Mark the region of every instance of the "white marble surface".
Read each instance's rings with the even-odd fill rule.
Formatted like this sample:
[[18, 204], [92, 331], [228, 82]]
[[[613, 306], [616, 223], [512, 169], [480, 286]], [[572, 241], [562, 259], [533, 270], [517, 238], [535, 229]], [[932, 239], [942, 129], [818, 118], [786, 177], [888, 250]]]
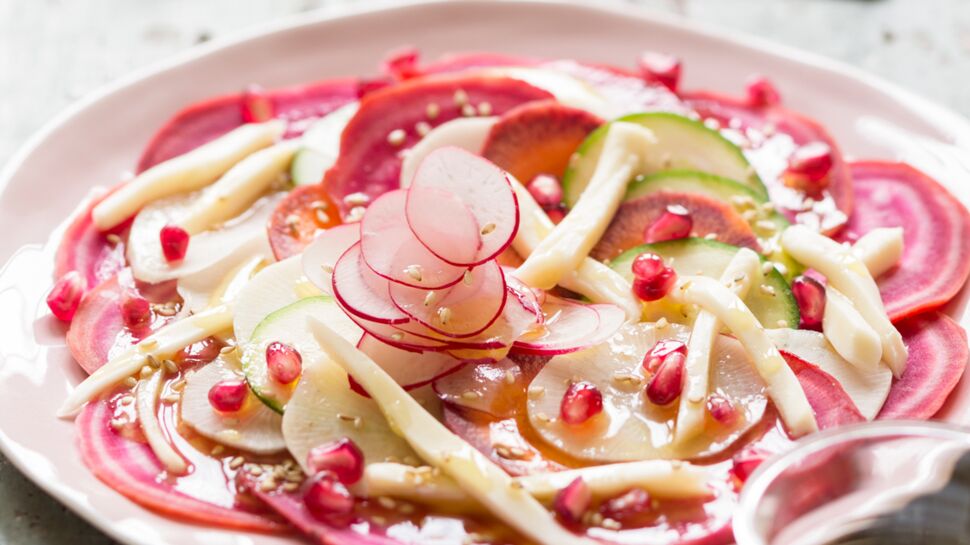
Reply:
[[[314, 9], [338, 9], [350, 0], [0, 0], [0, 164], [6, 161], [19, 145], [46, 121], [80, 96], [130, 71], [207, 40], [220, 37], [284, 16]], [[629, 3], [758, 35], [852, 63], [970, 115], [970, 0], [628, 0]], [[100, 544], [112, 542], [45, 495], [0, 456], [0, 544]]]

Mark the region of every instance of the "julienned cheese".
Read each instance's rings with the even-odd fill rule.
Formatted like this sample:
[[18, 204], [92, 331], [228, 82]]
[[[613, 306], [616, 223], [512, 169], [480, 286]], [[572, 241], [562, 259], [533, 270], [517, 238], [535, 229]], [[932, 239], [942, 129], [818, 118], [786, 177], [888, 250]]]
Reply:
[[823, 316], [822, 327], [824, 334], [835, 349], [846, 361], [862, 369], [870, 369], [880, 364], [882, 357], [882, 344], [878, 334], [865, 320], [852, 303], [842, 294], [832, 286], [826, 286], [826, 302]]
[[144, 378], [137, 384], [135, 408], [138, 420], [148, 445], [169, 474], [180, 475], [185, 474], [188, 469], [187, 463], [169, 442], [161, 427], [156, 409], [163, 381], [163, 370], [155, 370], [150, 377]]
[[[714, 343], [720, 332], [721, 325], [716, 315], [707, 310], [701, 310], [697, 315], [691, 332], [686, 359], [686, 368], [687, 380], [681, 397], [675, 429], [675, 441], [683, 443], [693, 438], [703, 430], [705, 418], [705, 406], [709, 388], [710, 367]], [[749, 249], [741, 249], [735, 255], [722, 274], [720, 281], [740, 299], [744, 298], [753, 283], [760, 281], [761, 275], [760, 260], [755, 252]]]
[[172, 195], [194, 191], [211, 184], [241, 160], [256, 151], [269, 146], [285, 132], [285, 124], [280, 121], [271, 121], [263, 123], [244, 125], [185, 154], [160, 163], [143, 172], [107, 197], [92, 210], [93, 223], [103, 231], [118, 225], [132, 216], [146, 204], [155, 200]]
[[641, 166], [641, 156], [657, 143], [653, 133], [644, 127], [631, 123], [615, 122], [610, 125], [604, 140], [604, 146], [591, 180], [579, 200], [570, 212], [538, 245], [514, 274], [523, 282], [530, 286], [543, 289], [551, 289], [568, 273], [576, 270], [599, 240], [611, 221], [625, 193], [628, 182]]
[[784, 423], [792, 435], [799, 436], [818, 430], [812, 409], [798, 380], [755, 316], [734, 292], [715, 279], [693, 276], [680, 279], [671, 291], [670, 296], [683, 303], [694, 304], [716, 316], [737, 338], [754, 361], [756, 369], [767, 385], [768, 393], [778, 410]]
[[852, 251], [864, 264], [874, 278], [877, 278], [895, 266], [901, 258], [904, 248], [903, 229], [899, 227], [893, 228], [880, 228], [874, 229], [861, 237], [853, 244]]
[[408, 441], [421, 458], [455, 480], [458, 486], [501, 520], [536, 542], [549, 545], [595, 545], [595, 541], [575, 535], [558, 524], [551, 513], [517, 483], [503, 470], [470, 445], [449, 430], [431, 415], [385, 372], [378, 365], [318, 319], [309, 317], [309, 326], [325, 352], [340, 365], [370, 394], [381, 410], [393, 430]]

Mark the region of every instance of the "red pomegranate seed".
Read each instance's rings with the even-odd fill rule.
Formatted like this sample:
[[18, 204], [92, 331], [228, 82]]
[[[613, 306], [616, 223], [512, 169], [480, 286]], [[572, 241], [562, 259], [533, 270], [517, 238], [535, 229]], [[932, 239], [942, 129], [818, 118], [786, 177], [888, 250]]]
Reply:
[[732, 467], [731, 471], [740, 481], [745, 482], [750, 476], [767, 458], [767, 454], [755, 449], [748, 449], [734, 456], [732, 460]]
[[364, 455], [354, 441], [348, 438], [342, 439], [323, 444], [313, 448], [307, 455], [307, 465], [313, 473], [331, 471], [342, 484], [351, 485], [359, 481], [363, 477], [364, 463]]
[[646, 514], [652, 513], [653, 501], [649, 494], [644, 490], [640, 488], [634, 488], [618, 496], [612, 498], [604, 502], [600, 509], [601, 514], [607, 517], [620, 522], [628, 521], [636, 519]]
[[280, 384], [290, 384], [299, 377], [302, 371], [302, 355], [294, 348], [286, 344], [279, 342], [271, 342], [266, 349], [266, 354], [267, 367], [270, 377]]
[[272, 103], [263, 89], [259, 86], [255, 85], [251, 85], [245, 89], [242, 99], [242, 118], [245, 123], [255, 123], [264, 122], [270, 120], [274, 115]]
[[85, 283], [79, 272], [75, 271], [70, 271], [62, 276], [54, 285], [46, 299], [46, 303], [56, 318], [66, 322], [70, 322], [74, 316], [84, 294], [85, 288]]
[[563, 191], [559, 182], [555, 176], [544, 174], [539, 174], [530, 181], [527, 186], [528, 191], [542, 208], [547, 210], [556, 208], [560, 206], [563, 196]]
[[672, 352], [664, 358], [657, 371], [650, 380], [646, 388], [646, 395], [650, 402], [656, 405], [663, 406], [670, 404], [679, 397], [683, 389], [686, 378], [685, 363], [686, 357], [683, 352]]
[[568, 485], [557, 493], [553, 502], [553, 508], [557, 515], [565, 522], [574, 524], [580, 522], [584, 514], [589, 508], [592, 498], [591, 490], [581, 477], [577, 477]]
[[122, 296], [121, 306], [123, 321], [128, 329], [135, 329], [140, 328], [150, 323], [152, 315], [151, 312], [151, 306], [148, 300], [136, 294], [127, 292]]
[[633, 290], [635, 295], [643, 301], [655, 301], [665, 296], [673, 286], [677, 278], [676, 273], [672, 268], [665, 266], [663, 259], [655, 253], [645, 252], [636, 257], [632, 265], [632, 271], [634, 275]]
[[217, 358], [225, 344], [213, 337], [207, 337], [207, 338], [192, 344], [184, 348], [180, 351], [175, 359], [186, 366], [203, 365], [211, 362]]
[[560, 415], [563, 421], [572, 425], [581, 424], [602, 412], [603, 408], [602, 394], [594, 385], [588, 382], [576, 382], [571, 384], [563, 396], [560, 406]]
[[657, 342], [647, 353], [644, 357], [642, 364], [647, 373], [651, 375], [655, 374], [668, 355], [677, 352], [687, 355], [687, 346], [683, 342], [672, 339], [665, 339]]
[[670, 90], [676, 92], [679, 86], [682, 65], [680, 59], [674, 56], [663, 53], [649, 51], [641, 54], [638, 63], [641, 75], [645, 80], [651, 83], [658, 83], [666, 87]]
[[831, 147], [824, 142], [816, 141], [800, 147], [789, 157], [789, 164], [784, 176], [785, 185], [810, 193], [817, 193], [826, 187], [829, 180], [828, 176], [833, 166], [834, 161]]
[[391, 51], [385, 58], [382, 63], [382, 71], [387, 74], [397, 79], [402, 80], [411, 78], [421, 74], [418, 64], [419, 64], [420, 54], [418, 49], [409, 46]]
[[358, 100], [369, 94], [384, 88], [392, 84], [391, 78], [386, 77], [381, 78], [363, 79], [358, 80], [356, 93]]
[[355, 503], [354, 497], [332, 472], [323, 471], [312, 477], [304, 493], [304, 504], [313, 516], [321, 520], [332, 521], [348, 515], [353, 511]]
[[160, 240], [163, 253], [167, 261], [171, 262], [182, 260], [186, 254], [190, 237], [189, 233], [180, 227], [173, 225], [165, 225], [160, 232]]
[[564, 209], [561, 207], [557, 207], [546, 211], [547, 215], [554, 224], [560, 223], [564, 218], [566, 214]]
[[208, 398], [211, 406], [219, 412], [230, 413], [238, 411], [242, 408], [248, 395], [248, 386], [244, 380], [240, 379], [228, 379], [219, 382], [212, 386], [208, 393]]
[[800, 313], [800, 328], [812, 330], [821, 331], [826, 299], [825, 287], [816, 280], [807, 276], [797, 276], [792, 283], [792, 292], [798, 305]]
[[644, 233], [644, 241], [649, 244], [665, 241], [680, 239], [688, 237], [691, 232], [693, 224], [692, 220], [687, 210], [680, 207], [672, 207], [667, 209], [660, 218], [647, 227]]
[[729, 426], [735, 423], [738, 417], [738, 412], [731, 400], [719, 394], [711, 394], [707, 400], [706, 407], [708, 412], [714, 420], [725, 426]]
[[752, 106], [765, 107], [778, 105], [781, 101], [781, 97], [779, 92], [772, 82], [763, 76], [757, 75], [749, 79], [746, 89], [748, 103]]

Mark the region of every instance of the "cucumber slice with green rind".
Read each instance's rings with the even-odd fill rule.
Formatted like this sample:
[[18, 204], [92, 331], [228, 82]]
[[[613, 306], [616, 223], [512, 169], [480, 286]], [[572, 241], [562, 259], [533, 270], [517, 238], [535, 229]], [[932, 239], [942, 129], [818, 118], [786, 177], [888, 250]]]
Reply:
[[352, 117], [356, 114], [358, 107], [357, 102], [351, 102], [324, 116], [311, 125], [304, 133], [302, 137], [303, 146], [294, 157], [290, 171], [291, 179], [295, 185], [309, 185], [321, 182], [324, 174], [335, 162], [339, 154], [341, 137], [344, 128]]
[[[633, 260], [641, 253], [652, 252], [662, 257], [680, 276], [701, 275], [718, 279], [739, 248], [728, 244], [701, 238], [687, 238], [639, 246], [626, 251], [611, 262], [609, 266], [632, 282], [633, 276], [631, 268]], [[800, 316], [797, 304], [787, 281], [777, 270], [771, 269], [760, 284], [752, 287], [744, 301], [765, 328], [797, 327]], [[662, 301], [658, 304], [648, 304], [648, 318], [657, 318], [662, 316], [682, 322], [685, 316], [673, 309], [663, 308], [666, 302]]]
[[[767, 198], [767, 190], [739, 147], [725, 138], [717, 131], [705, 126], [702, 122], [669, 112], [651, 112], [625, 116], [613, 121], [635, 123], [650, 129], [658, 139], [658, 148], [649, 150], [651, 154], [658, 154], [655, 167], [649, 167], [643, 174], [652, 174], [661, 170], [686, 169], [706, 172], [737, 181], [753, 190], [763, 198]], [[592, 177], [609, 125], [609, 123], [592, 132], [578, 148], [562, 180], [566, 206], [573, 206]]]

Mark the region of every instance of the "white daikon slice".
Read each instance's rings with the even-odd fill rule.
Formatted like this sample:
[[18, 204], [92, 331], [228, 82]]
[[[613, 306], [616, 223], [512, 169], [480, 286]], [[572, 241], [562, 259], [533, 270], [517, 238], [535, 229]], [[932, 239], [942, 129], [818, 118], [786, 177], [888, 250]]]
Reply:
[[432, 152], [440, 148], [448, 146], [457, 147], [476, 154], [480, 153], [490, 130], [497, 120], [497, 117], [461, 117], [446, 122], [434, 128], [414, 146], [403, 153], [400, 181], [400, 187], [409, 187], [420, 163]]

